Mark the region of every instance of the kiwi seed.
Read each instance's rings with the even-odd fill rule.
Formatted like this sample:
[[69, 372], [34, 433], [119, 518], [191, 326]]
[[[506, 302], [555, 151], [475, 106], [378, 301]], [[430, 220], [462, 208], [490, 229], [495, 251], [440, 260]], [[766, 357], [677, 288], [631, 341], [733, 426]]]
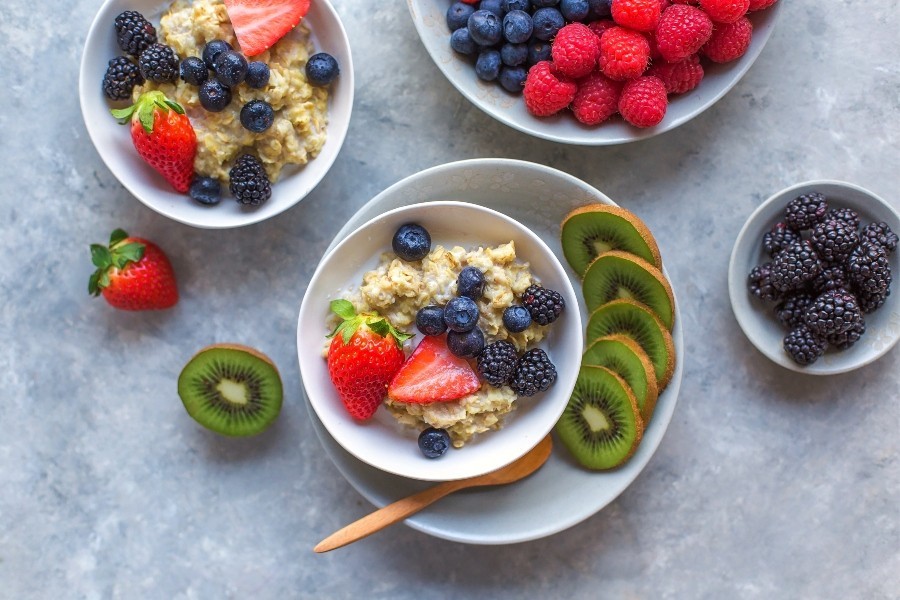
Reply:
[[621, 377], [628, 385], [635, 395], [642, 418], [645, 423], [649, 422], [654, 410], [658, 396], [658, 385], [653, 365], [646, 353], [634, 340], [625, 335], [615, 334], [599, 338], [585, 351], [581, 364], [606, 367]]
[[584, 275], [583, 294], [589, 312], [613, 300], [621, 298], [632, 299], [650, 308], [670, 331], [674, 324], [674, 297], [671, 287], [661, 271], [640, 257], [626, 252], [610, 251], [600, 256], [591, 263]]
[[629, 211], [617, 206], [598, 204], [591, 204], [574, 210], [568, 214], [561, 226], [561, 241], [564, 254], [571, 267], [582, 278], [590, 263], [601, 254], [614, 250], [623, 250], [634, 254], [661, 269], [661, 256], [656, 242], [649, 229], [639, 218]]

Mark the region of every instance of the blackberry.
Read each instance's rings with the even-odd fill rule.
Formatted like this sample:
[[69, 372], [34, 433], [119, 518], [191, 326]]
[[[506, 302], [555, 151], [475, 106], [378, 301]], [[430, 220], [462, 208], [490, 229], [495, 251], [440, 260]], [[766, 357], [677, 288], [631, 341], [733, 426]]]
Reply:
[[828, 210], [828, 206], [825, 196], [817, 192], [810, 192], [812, 193], [800, 196], [789, 202], [785, 210], [785, 220], [788, 226], [796, 230], [801, 230], [810, 229], [824, 218]]
[[779, 299], [781, 295], [779, 291], [772, 286], [770, 277], [771, 277], [772, 262], [768, 262], [753, 268], [748, 277], [748, 289], [752, 295], [763, 300], [773, 301]]
[[139, 69], [131, 60], [125, 57], [117, 57], [110, 60], [103, 81], [102, 88], [105, 96], [111, 100], [127, 100], [131, 98], [132, 92], [134, 87], [143, 83], [144, 81]]
[[852, 253], [847, 262], [847, 272], [851, 282], [859, 292], [871, 294], [880, 294], [885, 292], [890, 286], [892, 279], [892, 274], [885, 247], [866, 238]]
[[825, 340], [812, 332], [806, 325], [800, 325], [787, 334], [782, 342], [785, 350], [794, 361], [801, 365], [808, 365], [813, 363], [824, 354], [827, 344]]
[[893, 232], [885, 222], [871, 223], [863, 229], [861, 233], [861, 239], [865, 239], [880, 244], [889, 253], [893, 252], [896, 248], [900, 239], [897, 234]]
[[822, 270], [822, 263], [808, 239], [800, 242], [793, 243], [776, 255], [773, 261], [770, 274], [771, 284], [778, 290], [782, 291], [799, 290]]
[[866, 330], [865, 320], [861, 320], [853, 327], [847, 331], [837, 334], [826, 336], [826, 342], [830, 345], [842, 351], [850, 348], [859, 340]]
[[856, 228], [841, 220], [825, 220], [815, 225], [811, 237], [812, 244], [823, 261], [835, 263], [844, 261], [859, 243], [860, 238]]
[[179, 74], [179, 61], [172, 48], [163, 44], [156, 43], [150, 46], [140, 54], [139, 65], [142, 76], [147, 80], [159, 83], [174, 82]]
[[500, 387], [506, 384], [514, 374], [518, 360], [517, 352], [514, 345], [510, 341], [502, 340], [487, 345], [478, 359], [477, 368], [482, 377], [491, 385], [495, 387]]
[[764, 235], [763, 240], [764, 248], [773, 259], [777, 253], [784, 249], [792, 243], [802, 241], [802, 237], [800, 233], [790, 228], [784, 222], [779, 222], [774, 225], [771, 230]]
[[860, 218], [857, 212], [848, 208], [836, 208], [828, 211], [826, 215], [826, 220], [839, 220], [849, 224], [853, 229], [858, 229], [860, 224]]
[[799, 292], [788, 297], [779, 304], [777, 306], [775, 310], [776, 317], [781, 324], [789, 329], [794, 329], [805, 322], [806, 310], [813, 301], [813, 297], [805, 292]]
[[257, 158], [247, 153], [239, 157], [229, 172], [230, 182], [230, 191], [241, 205], [258, 206], [267, 201], [271, 195], [271, 187], [263, 167]]
[[879, 294], [871, 294], [863, 292], [857, 292], [857, 297], [861, 310], [866, 314], [872, 313], [882, 307], [890, 295], [891, 292], [890, 288], [883, 293]]
[[542, 349], [536, 348], [523, 353], [517, 364], [509, 386], [520, 396], [533, 396], [539, 392], [547, 390], [557, 377], [556, 369]]
[[805, 317], [805, 323], [812, 332], [822, 337], [846, 332], [857, 325], [862, 319], [862, 313], [857, 298], [845, 289], [838, 289], [825, 292], [820, 295], [808, 306]]
[[149, 47], [158, 41], [156, 30], [146, 18], [137, 11], [125, 11], [117, 16], [114, 22], [118, 46], [126, 53], [137, 58]]
[[849, 280], [845, 270], [842, 265], [829, 264], [825, 264], [819, 274], [814, 277], [811, 283], [812, 290], [817, 294], [830, 290], [849, 287]]
[[522, 297], [522, 303], [528, 310], [531, 315], [533, 320], [540, 325], [547, 325], [555, 321], [559, 316], [566, 306], [563, 298], [558, 292], [533, 284], [526, 289]]

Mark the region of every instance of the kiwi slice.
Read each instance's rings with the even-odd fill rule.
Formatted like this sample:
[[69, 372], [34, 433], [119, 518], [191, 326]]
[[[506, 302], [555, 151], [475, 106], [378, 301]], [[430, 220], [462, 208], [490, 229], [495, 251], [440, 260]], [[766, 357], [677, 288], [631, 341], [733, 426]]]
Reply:
[[621, 377], [628, 385], [635, 395], [642, 418], [645, 423], [649, 422], [654, 410], [658, 396], [657, 381], [653, 365], [646, 353], [633, 339], [621, 334], [615, 334], [599, 338], [585, 351], [581, 364], [606, 367]]
[[555, 426], [558, 436], [578, 462], [589, 469], [602, 470], [618, 467], [634, 454], [642, 437], [644, 427], [634, 394], [620, 377], [605, 367], [581, 366], [574, 390], [560, 419]]
[[582, 278], [590, 263], [601, 254], [614, 250], [626, 251], [636, 255], [661, 269], [661, 257], [656, 241], [645, 224], [631, 212], [619, 207], [600, 204], [592, 204], [577, 209], [569, 213], [561, 225], [561, 241], [564, 254], [571, 267]]
[[283, 394], [282, 382], [278, 370], [268, 357], [252, 348], [230, 344], [217, 344], [201, 350], [189, 361], [180, 374], [178, 382], [178, 392], [188, 413], [202, 425], [218, 433], [229, 436], [248, 436], [258, 434], [268, 427], [278, 416], [281, 410]]
[[675, 369], [675, 351], [672, 336], [659, 319], [646, 307], [632, 300], [619, 299], [600, 307], [591, 314], [586, 330], [587, 339], [591, 341], [613, 334], [623, 334], [633, 339], [646, 353], [653, 365], [660, 394], [670, 381]]
[[633, 299], [652, 309], [668, 329], [672, 329], [674, 322], [674, 297], [671, 287], [661, 271], [640, 257], [626, 252], [610, 251], [600, 256], [592, 262], [585, 273], [583, 283], [583, 294], [589, 312], [613, 300], [620, 298]]

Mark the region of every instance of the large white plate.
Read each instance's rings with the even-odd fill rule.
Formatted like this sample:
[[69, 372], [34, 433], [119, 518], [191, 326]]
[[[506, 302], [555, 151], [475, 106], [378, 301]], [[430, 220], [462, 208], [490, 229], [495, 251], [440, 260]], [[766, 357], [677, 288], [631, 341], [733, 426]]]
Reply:
[[[660, 443], [675, 409], [683, 371], [684, 348], [680, 313], [676, 304], [676, 320], [673, 336], [679, 360], [672, 381], [661, 396], [638, 451], [625, 466], [617, 471], [601, 473], [589, 472], [578, 466], [558, 441], [547, 465], [527, 479], [509, 486], [467, 491], [446, 498], [406, 521], [409, 526], [433, 536], [460, 542], [479, 544], [507, 544], [540, 538], [566, 529], [593, 515], [622, 493], [644, 468]], [[363, 223], [388, 210], [415, 203], [442, 200], [461, 200], [490, 207], [519, 221], [530, 228], [560, 257], [559, 227], [563, 218], [571, 209], [589, 203], [615, 204], [602, 193], [578, 179], [549, 167], [526, 162], [502, 159], [477, 159], [447, 164], [420, 172], [390, 187], [361, 208], [335, 237], [332, 247]], [[363, 463], [341, 448], [326, 431], [307, 402], [308, 412], [324, 448], [339, 470], [359, 493], [375, 505], [382, 506], [434, 484], [388, 474]], [[580, 288], [580, 282], [571, 270], [566, 269], [571, 280]], [[586, 318], [582, 302], [578, 307]]]

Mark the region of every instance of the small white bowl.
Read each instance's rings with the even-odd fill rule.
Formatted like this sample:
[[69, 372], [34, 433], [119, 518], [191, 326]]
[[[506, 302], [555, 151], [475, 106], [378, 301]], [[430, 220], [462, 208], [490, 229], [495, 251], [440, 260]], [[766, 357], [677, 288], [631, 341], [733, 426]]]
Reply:
[[750, 46], [744, 56], [729, 64], [711, 65], [707, 68], [702, 82], [695, 90], [683, 95], [671, 97], [665, 119], [656, 127], [641, 129], [629, 125], [618, 118], [594, 127], [582, 125], [567, 111], [549, 118], [537, 118], [528, 113], [521, 96], [508, 93], [495, 82], [484, 82], [476, 77], [472, 62], [454, 52], [450, 47], [450, 31], [446, 23], [446, 12], [451, 4], [450, 0], [408, 0], [409, 10], [421, 40], [435, 63], [451, 83], [473, 104], [489, 115], [511, 127], [533, 136], [565, 144], [596, 146], [620, 144], [648, 138], [680, 126], [703, 112], [727, 93], [751, 67], [767, 42], [785, 1], [780, 1], [768, 9], [749, 14], [754, 30]]
[[752, 267], [771, 260], [762, 247], [762, 236], [776, 223], [783, 220], [783, 211], [788, 202], [798, 196], [814, 191], [825, 194], [831, 208], [851, 208], [860, 215], [861, 227], [873, 222], [885, 221], [894, 232], [900, 232], [900, 215], [890, 204], [870, 191], [849, 183], [827, 180], [800, 183], [781, 191], [768, 199], [751, 214], [738, 236], [732, 252], [729, 268], [729, 293], [734, 314], [742, 330], [757, 349], [777, 364], [797, 372], [815, 375], [829, 375], [847, 372], [871, 363], [889, 351], [900, 338], [900, 292], [896, 288], [900, 270], [900, 252], [896, 251], [889, 257], [895, 280], [892, 285], [892, 294], [881, 308], [865, 317], [866, 332], [852, 348], [841, 352], [830, 350], [812, 365], [802, 366], [793, 361], [783, 349], [783, 339], [787, 332], [774, 317], [774, 303], [766, 303], [750, 295], [747, 286], [747, 279]]
[[[389, 211], [359, 227], [323, 258], [309, 284], [300, 310], [297, 337], [301, 377], [312, 407], [327, 430], [340, 445], [357, 458], [383, 471], [419, 480], [453, 480], [476, 476], [502, 467], [523, 455], [549, 433], [562, 413], [574, 387], [583, 346], [581, 317], [575, 292], [559, 260], [540, 238], [512, 218], [482, 206], [454, 201], [440, 201], [413, 205]], [[518, 259], [529, 263], [531, 271], [545, 286], [562, 294], [568, 308], [550, 328], [548, 336], [536, 346], [546, 351], [559, 372], [557, 380], [548, 391], [530, 398], [517, 399], [518, 408], [506, 416], [502, 429], [477, 435], [461, 449], [452, 449], [440, 459], [426, 459], [417, 447], [418, 430], [400, 425], [382, 406], [371, 420], [363, 423], [354, 420], [345, 409], [330, 380], [326, 361], [322, 355], [331, 300], [341, 298], [341, 292], [358, 287], [364, 273], [377, 265], [383, 252], [390, 251], [393, 234], [401, 224], [417, 222], [429, 230], [434, 245], [471, 247], [496, 245], [514, 241]], [[407, 344], [412, 349], [422, 336], [418, 335]]]
[[340, 76], [331, 85], [329, 98], [327, 140], [319, 155], [303, 167], [286, 165], [280, 179], [272, 185], [272, 196], [261, 208], [244, 209], [229, 196], [225, 188], [222, 203], [213, 207], [206, 207], [175, 191], [137, 155], [132, 145], [128, 127], [119, 125], [109, 112], [113, 106], [102, 93], [101, 84], [109, 59], [124, 54], [115, 42], [114, 17], [126, 10], [138, 10], [158, 27], [160, 17], [172, 1], [148, 0], [106, 0], [94, 20], [86, 38], [79, 76], [79, 93], [83, 117], [90, 137], [102, 159], [124, 187], [148, 207], [176, 221], [201, 228], [232, 228], [259, 222], [283, 212], [307, 196], [323, 178], [334, 162], [341, 148], [349, 126], [354, 94], [353, 66], [348, 38], [336, 12], [327, 0], [315, 0], [302, 23], [310, 29], [312, 42], [317, 51], [327, 52], [336, 58], [340, 67]]

